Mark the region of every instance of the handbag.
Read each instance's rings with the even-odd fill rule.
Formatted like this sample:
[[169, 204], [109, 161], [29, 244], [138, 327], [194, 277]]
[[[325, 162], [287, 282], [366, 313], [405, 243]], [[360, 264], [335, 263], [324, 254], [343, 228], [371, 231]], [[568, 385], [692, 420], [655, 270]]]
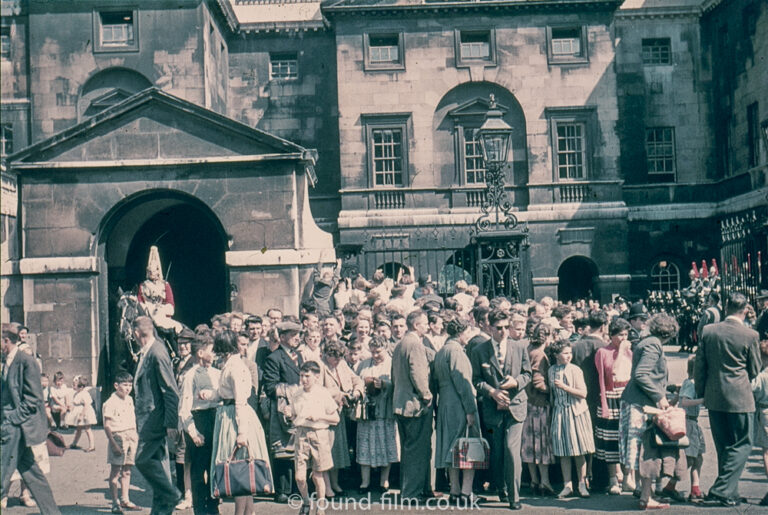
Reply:
[[678, 440], [686, 435], [685, 411], [681, 408], [675, 407], [671, 407], [661, 411], [654, 416], [653, 420], [656, 426], [671, 440]]
[[467, 426], [464, 437], [457, 438], [452, 447], [452, 453], [453, 467], [466, 470], [483, 470], [489, 468], [490, 452], [490, 448], [488, 442], [480, 436], [478, 431], [478, 436], [474, 437], [469, 437], [469, 426]]
[[60, 433], [53, 431], [49, 431], [45, 442], [49, 456], [63, 456], [67, 448], [67, 445], [64, 439]]
[[269, 465], [263, 460], [252, 458], [248, 455], [245, 459], [235, 459], [235, 455], [239, 447], [235, 446], [229, 458], [225, 461], [215, 465], [212, 479], [213, 489], [213, 497], [218, 498], [248, 496], [258, 493], [273, 493]]
[[676, 440], [671, 439], [657, 426], [653, 426], [649, 429], [653, 431], [651, 442], [653, 446], [660, 448], [684, 448], [689, 446], [690, 442], [687, 436], [684, 436]]

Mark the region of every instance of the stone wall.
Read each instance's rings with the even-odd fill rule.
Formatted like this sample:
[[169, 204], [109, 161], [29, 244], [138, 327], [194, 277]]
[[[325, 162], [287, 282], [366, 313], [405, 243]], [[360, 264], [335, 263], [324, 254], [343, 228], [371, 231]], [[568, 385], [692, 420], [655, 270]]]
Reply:
[[138, 11], [138, 28], [135, 36], [138, 40], [138, 51], [104, 52], [94, 51], [94, 42], [98, 35], [94, 33], [94, 17], [98, 15], [98, 5], [87, 2], [68, 3], [56, 12], [44, 9], [46, 4], [40, 4], [29, 16], [30, 67], [31, 101], [34, 106], [31, 128], [33, 142], [42, 140], [78, 122], [77, 104], [81, 89], [88, 79], [100, 71], [112, 68], [123, 68], [140, 73], [154, 85], [169, 93], [200, 105], [205, 105], [204, 52], [201, 24], [205, 7], [196, 2], [185, 0], [169, 8], [165, 4], [142, 2]]
[[[335, 220], [339, 210], [338, 191], [340, 187], [339, 175], [339, 151], [335, 45], [334, 33], [325, 31], [309, 32], [299, 30], [294, 32], [243, 34], [229, 40], [229, 84], [228, 115], [234, 119], [297, 143], [307, 148], [318, 149], [319, 157], [315, 166], [318, 182], [311, 193], [313, 214], [320, 220]], [[298, 58], [299, 75], [297, 80], [269, 80], [270, 52], [296, 53]]]

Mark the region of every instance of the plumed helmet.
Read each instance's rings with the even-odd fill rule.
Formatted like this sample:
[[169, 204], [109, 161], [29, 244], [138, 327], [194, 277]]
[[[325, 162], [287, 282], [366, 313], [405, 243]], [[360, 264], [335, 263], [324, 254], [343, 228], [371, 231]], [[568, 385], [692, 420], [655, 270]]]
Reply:
[[162, 278], [162, 271], [159, 253], [157, 246], [151, 246], [150, 249], [147, 267], [147, 275], [154, 275]]

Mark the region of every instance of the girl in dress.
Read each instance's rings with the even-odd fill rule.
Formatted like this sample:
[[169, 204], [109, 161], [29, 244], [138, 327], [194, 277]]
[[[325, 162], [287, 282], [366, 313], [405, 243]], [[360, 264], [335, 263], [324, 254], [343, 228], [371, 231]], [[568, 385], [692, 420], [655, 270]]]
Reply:
[[83, 451], [88, 452], [94, 451], [94, 438], [91, 426], [97, 423], [95, 410], [93, 404], [93, 399], [87, 390], [88, 380], [85, 376], [78, 376], [74, 384], [76, 385], [72, 411], [67, 414], [67, 425], [76, 427], [76, 432], [70, 448], [75, 449], [80, 448], [77, 444], [83, 432], [88, 437], [89, 446]]
[[[256, 460], [255, 465], [262, 473], [255, 476], [265, 478], [263, 484], [256, 484], [257, 491], [264, 493], [273, 493], [273, 486], [265, 435], [260, 421], [248, 402], [252, 387], [252, 378], [248, 368], [238, 352], [237, 335], [230, 330], [224, 330], [216, 334], [214, 341], [214, 351], [223, 357], [223, 363], [218, 391], [207, 390], [200, 392], [200, 397], [206, 400], [220, 399], [223, 403], [217, 407], [212, 446], [213, 445], [210, 475], [212, 488], [216, 484], [215, 465], [228, 460], [235, 450], [239, 453], [243, 447], [248, 456]], [[255, 514], [253, 499], [251, 495], [235, 497], [235, 515], [250, 515]]]
[[367, 420], [361, 420], [357, 422], [356, 458], [361, 467], [361, 480], [360, 491], [366, 494], [370, 489], [371, 468], [381, 468], [380, 485], [382, 491], [389, 490], [389, 476], [391, 464], [399, 462], [399, 447], [397, 439], [397, 428], [393, 413], [392, 402], [391, 359], [387, 352], [388, 341], [377, 335], [371, 338], [369, 345], [372, 357], [361, 362], [359, 366], [359, 375], [365, 386], [369, 414]]
[[595, 452], [592, 424], [586, 401], [587, 391], [582, 370], [571, 363], [572, 357], [571, 343], [567, 340], [562, 339], [554, 342], [547, 349], [551, 365], [548, 372], [552, 415], [551, 426], [551, 439], [554, 456], [559, 456], [564, 483], [563, 489], [558, 495], [558, 499], [570, 496], [573, 492], [571, 469], [572, 457], [578, 471], [578, 492], [583, 497], [590, 497], [586, 485], [586, 455]]

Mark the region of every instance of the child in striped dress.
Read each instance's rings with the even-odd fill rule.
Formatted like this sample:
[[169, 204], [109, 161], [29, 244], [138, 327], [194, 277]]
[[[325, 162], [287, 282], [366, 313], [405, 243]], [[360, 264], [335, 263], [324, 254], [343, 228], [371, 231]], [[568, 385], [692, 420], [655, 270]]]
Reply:
[[552, 416], [550, 428], [553, 454], [559, 456], [564, 483], [564, 487], [557, 498], [566, 498], [574, 492], [571, 477], [571, 460], [575, 461], [578, 472], [578, 490], [581, 497], [590, 497], [586, 485], [586, 455], [595, 452], [595, 448], [592, 425], [586, 401], [587, 390], [581, 369], [571, 363], [572, 357], [571, 343], [567, 340], [561, 338], [546, 349], [552, 364], [548, 372], [550, 388]]

